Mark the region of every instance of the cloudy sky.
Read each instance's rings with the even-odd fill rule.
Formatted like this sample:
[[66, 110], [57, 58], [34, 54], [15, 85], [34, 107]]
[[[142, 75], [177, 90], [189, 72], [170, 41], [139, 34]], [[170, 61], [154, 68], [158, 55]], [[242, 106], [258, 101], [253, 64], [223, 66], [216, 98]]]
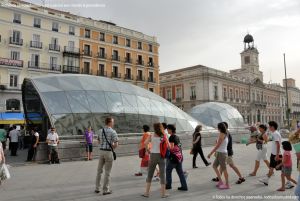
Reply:
[[[248, 32], [254, 36], [255, 43], [260, 53], [260, 67], [264, 74], [264, 82], [282, 83], [284, 77], [283, 58], [283, 53], [286, 53], [288, 77], [294, 77], [297, 81], [297, 85], [300, 87], [300, 63], [300, 0], [294, 0], [175, 0], [60, 0], [45, 0], [45, 4], [66, 4], [85, 3], [88, 8], [76, 8], [72, 7], [56, 8], [95, 19], [100, 19], [114, 22], [118, 25], [140, 31], [146, 34], [156, 36], [160, 45], [160, 70], [163, 72], [199, 64], [215, 68], [226, 71], [240, 67], [240, 53], [243, 48], [243, 38]], [[37, 3], [43, 2], [41, 0], [30, 0], [30, 2]]]

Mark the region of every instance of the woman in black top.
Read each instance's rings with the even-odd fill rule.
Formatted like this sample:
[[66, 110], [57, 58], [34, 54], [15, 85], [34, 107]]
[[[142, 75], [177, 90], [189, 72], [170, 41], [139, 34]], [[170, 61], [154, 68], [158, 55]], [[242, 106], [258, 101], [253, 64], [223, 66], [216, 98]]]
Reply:
[[196, 160], [198, 153], [199, 153], [203, 161], [206, 166], [210, 166], [208, 165], [212, 164], [208, 162], [205, 157], [203, 153], [201, 139], [202, 139], [200, 131], [202, 131], [202, 127], [203, 126], [199, 125], [195, 128], [195, 130], [193, 134], [193, 150], [192, 148], [193, 156], [193, 168], [199, 168], [196, 165]]

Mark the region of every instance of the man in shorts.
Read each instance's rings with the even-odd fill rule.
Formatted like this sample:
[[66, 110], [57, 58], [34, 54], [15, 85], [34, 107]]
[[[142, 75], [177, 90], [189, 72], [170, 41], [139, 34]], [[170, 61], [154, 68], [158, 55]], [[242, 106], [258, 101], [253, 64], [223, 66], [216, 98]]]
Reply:
[[[272, 135], [273, 140], [272, 143], [272, 149], [270, 159], [270, 164], [269, 173], [268, 173], [266, 178], [261, 179], [258, 181], [268, 186], [269, 180], [271, 176], [272, 176], [277, 165], [281, 163], [282, 156], [281, 153], [281, 143], [282, 139], [280, 133], [276, 130], [278, 129], [278, 125], [275, 121], [271, 121], [267, 124], [269, 124], [269, 130]], [[275, 170], [280, 170], [280, 168], [279, 168]]]

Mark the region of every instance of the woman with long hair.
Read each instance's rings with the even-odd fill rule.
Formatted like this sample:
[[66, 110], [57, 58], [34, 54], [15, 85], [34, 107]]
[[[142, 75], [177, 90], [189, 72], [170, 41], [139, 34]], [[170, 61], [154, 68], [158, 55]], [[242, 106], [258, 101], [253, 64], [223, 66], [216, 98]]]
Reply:
[[145, 197], [149, 197], [150, 193], [151, 182], [157, 165], [159, 166], [160, 174], [161, 191], [161, 195], [162, 199], [167, 197], [166, 192], [166, 176], [165, 172], [166, 166], [165, 157], [164, 159], [161, 155], [160, 148], [160, 144], [163, 138], [165, 140], [169, 147], [169, 143], [167, 137], [164, 133], [163, 127], [161, 123], [156, 123], [153, 125], [154, 129], [154, 134], [149, 136], [147, 140], [145, 142], [145, 147], [147, 148], [150, 141], [152, 146], [151, 151], [147, 150], [150, 154], [150, 158], [148, 170], [148, 175], [146, 181], [146, 188], [145, 193], [141, 196]]
[[196, 165], [196, 159], [198, 154], [200, 154], [202, 160], [206, 166], [210, 166], [208, 165], [212, 164], [208, 162], [205, 157], [203, 153], [202, 146], [202, 137], [200, 132], [202, 131], [202, 125], [198, 125], [195, 129], [194, 133], [193, 134], [193, 145], [192, 149], [193, 157], [193, 168], [199, 168]]
[[150, 127], [147, 125], [143, 125], [143, 135], [139, 145], [139, 150], [143, 150], [144, 151], [144, 155], [142, 159], [141, 157], [140, 172], [136, 173], [135, 176], [142, 176], [148, 172], [148, 168], [150, 157], [149, 153], [145, 150], [151, 150], [151, 143], [148, 143], [148, 147], [146, 149], [145, 142], [148, 138], [151, 135], [149, 131], [150, 131]]
[[[219, 180], [218, 184], [217, 185], [218, 188], [223, 190], [224, 189], [228, 189], [230, 188], [229, 183], [227, 168], [226, 169], [227, 152], [228, 140], [227, 131], [226, 127], [224, 123], [219, 123], [217, 127], [218, 127], [219, 133], [220, 131], [217, 141], [217, 143], [213, 149], [208, 156], [209, 159], [214, 153], [216, 153], [216, 157], [214, 162], [213, 164], [213, 168]], [[218, 168], [220, 165], [220, 168], [224, 174], [225, 183], [224, 185], [223, 181], [221, 177], [221, 174]]]

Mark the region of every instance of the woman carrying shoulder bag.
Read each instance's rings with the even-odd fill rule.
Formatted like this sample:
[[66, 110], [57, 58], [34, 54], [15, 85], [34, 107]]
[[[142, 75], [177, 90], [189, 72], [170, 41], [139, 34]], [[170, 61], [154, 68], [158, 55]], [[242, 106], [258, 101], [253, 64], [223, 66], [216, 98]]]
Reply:
[[193, 156], [193, 168], [199, 168], [196, 165], [196, 159], [198, 155], [199, 153], [200, 155], [202, 160], [206, 166], [209, 166], [211, 163], [208, 162], [205, 157], [203, 153], [202, 146], [202, 137], [200, 132], [202, 131], [202, 127], [203, 126], [199, 125], [195, 128], [195, 130], [193, 134], [193, 146], [192, 150]]

